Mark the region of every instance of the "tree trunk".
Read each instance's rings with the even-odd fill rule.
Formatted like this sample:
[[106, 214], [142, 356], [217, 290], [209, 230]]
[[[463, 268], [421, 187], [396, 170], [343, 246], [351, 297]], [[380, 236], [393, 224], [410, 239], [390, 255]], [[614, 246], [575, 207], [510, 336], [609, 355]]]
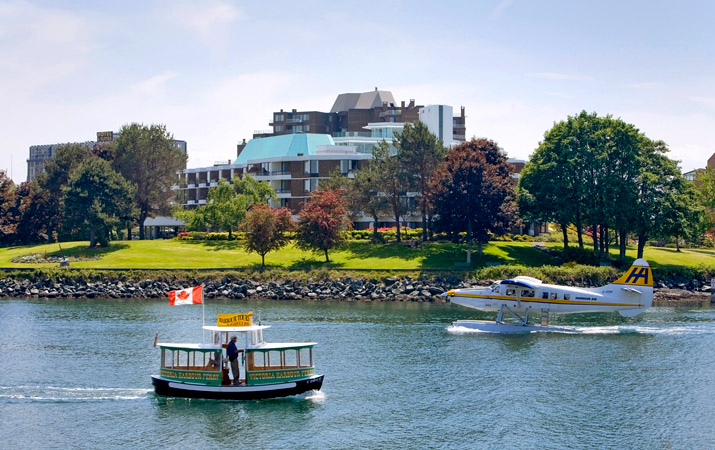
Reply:
[[576, 223], [578, 243], [580, 249], [583, 250], [584, 246], [583, 239], [583, 225], [581, 221], [580, 213], [581, 212], [577, 211], [576, 216]]
[[96, 232], [95, 228], [90, 228], [89, 233], [89, 240], [90, 238], [89, 248], [94, 248], [96, 244]]
[[131, 241], [132, 239], [132, 223], [130, 222], [127, 226], [127, 240]]
[[625, 261], [625, 257], [627, 240], [627, 233], [625, 229], [621, 229], [620, 231], [619, 252], [619, 258], [621, 262]]
[[329, 262], [328, 251], [328, 249], [326, 249], [324, 250], [325, 254], [326, 262]]
[[[393, 211], [395, 216], [396, 222], [396, 240], [399, 244], [401, 242], [400, 223], [400, 217], [399, 210], [397, 205], [394, 201], [393, 204]], [[399, 202], [399, 199], [396, 201]]]
[[647, 237], [645, 234], [641, 233], [638, 237], [638, 244], [637, 257], [638, 259], [643, 258], [644, 249], [646, 242]]
[[563, 237], [564, 250], [566, 250], [568, 247], [569, 246], [567, 229], [567, 225], [562, 223], [561, 226]]
[[467, 236], [466, 235], [467, 241], [467, 258], [466, 262], [467, 264], [471, 264], [472, 241], [471, 222], [471, 221], [468, 221]]
[[262, 267], [265, 267], [265, 253], [263, 254], [261, 254], [262, 260]]
[[426, 203], [425, 205], [423, 201], [422, 210], [422, 241], [425, 242], [427, 241], [427, 212]]
[[378, 237], [378, 218], [376, 213], [375, 215], [373, 215], [374, 222], [373, 225], [373, 242], [378, 242], [379, 238]]
[[597, 225], [593, 224], [592, 227], [592, 231], [593, 249], [594, 253], [598, 254], [598, 229]]
[[139, 239], [144, 241], [145, 237], [144, 222], [148, 215], [149, 214], [145, 211], [141, 211], [143, 212], [140, 212], [139, 221]]

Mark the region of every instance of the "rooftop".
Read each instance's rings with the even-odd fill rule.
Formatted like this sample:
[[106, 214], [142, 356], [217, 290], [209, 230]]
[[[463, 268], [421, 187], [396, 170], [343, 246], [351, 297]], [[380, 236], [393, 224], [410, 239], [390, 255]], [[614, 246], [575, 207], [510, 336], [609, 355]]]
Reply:
[[261, 138], [251, 139], [246, 145], [234, 162], [235, 165], [244, 165], [250, 160], [307, 155], [315, 155], [318, 151], [318, 147], [325, 146], [334, 146], [335, 143], [330, 135], [322, 134], [297, 133]]

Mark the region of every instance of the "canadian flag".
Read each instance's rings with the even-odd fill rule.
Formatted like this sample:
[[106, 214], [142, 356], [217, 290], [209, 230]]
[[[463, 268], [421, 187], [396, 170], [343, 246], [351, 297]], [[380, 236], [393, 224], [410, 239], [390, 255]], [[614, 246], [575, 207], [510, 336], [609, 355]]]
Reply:
[[202, 303], [202, 286], [196, 286], [196, 287], [180, 290], [173, 291], [169, 291], [169, 304], [172, 305], [200, 304]]

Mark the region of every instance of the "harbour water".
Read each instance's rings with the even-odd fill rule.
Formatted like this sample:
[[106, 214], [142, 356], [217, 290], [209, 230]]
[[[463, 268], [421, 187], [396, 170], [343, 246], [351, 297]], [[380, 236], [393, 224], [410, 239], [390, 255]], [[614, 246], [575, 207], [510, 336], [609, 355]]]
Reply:
[[580, 334], [545, 333], [508, 336], [449, 330], [450, 321], [469, 318], [488, 319], [493, 317], [448, 304], [257, 301], [248, 302], [209, 300], [204, 309], [207, 323], [214, 321], [217, 313], [252, 311], [272, 327], [265, 333], [266, 341], [316, 341], [316, 368], [326, 376], [322, 392], [268, 401], [237, 402], [157, 398], [153, 393], [149, 376], [157, 371], [158, 351], [152, 346], [155, 334], [166, 341], [195, 341], [201, 339], [202, 306], [168, 306], [167, 301], [127, 300], [52, 300], [20, 299], [0, 301], [0, 441], [2, 448], [326, 448], [331, 449], [354, 448], [599, 448], [672, 449], [715, 448], [715, 310], [708, 308], [654, 308], [634, 320], [614, 315], [564, 315], [551, 323], [577, 326]]

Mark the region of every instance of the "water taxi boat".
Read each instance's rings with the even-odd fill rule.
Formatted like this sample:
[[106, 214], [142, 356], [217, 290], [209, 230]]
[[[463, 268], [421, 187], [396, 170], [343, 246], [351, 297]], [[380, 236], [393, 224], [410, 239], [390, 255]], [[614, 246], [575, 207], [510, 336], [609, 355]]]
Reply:
[[[157, 395], [175, 397], [235, 400], [250, 400], [289, 396], [320, 389], [325, 375], [315, 373], [313, 354], [314, 342], [278, 343], [266, 343], [263, 339], [263, 330], [271, 326], [252, 323], [252, 314], [219, 314], [216, 326], [202, 326], [211, 335], [208, 343], [155, 343], [161, 352], [161, 364], [159, 374], [150, 376]], [[238, 384], [232, 383], [229, 377], [229, 360], [226, 354], [229, 338], [238, 335], [237, 346], [241, 355], [242, 375]]]

